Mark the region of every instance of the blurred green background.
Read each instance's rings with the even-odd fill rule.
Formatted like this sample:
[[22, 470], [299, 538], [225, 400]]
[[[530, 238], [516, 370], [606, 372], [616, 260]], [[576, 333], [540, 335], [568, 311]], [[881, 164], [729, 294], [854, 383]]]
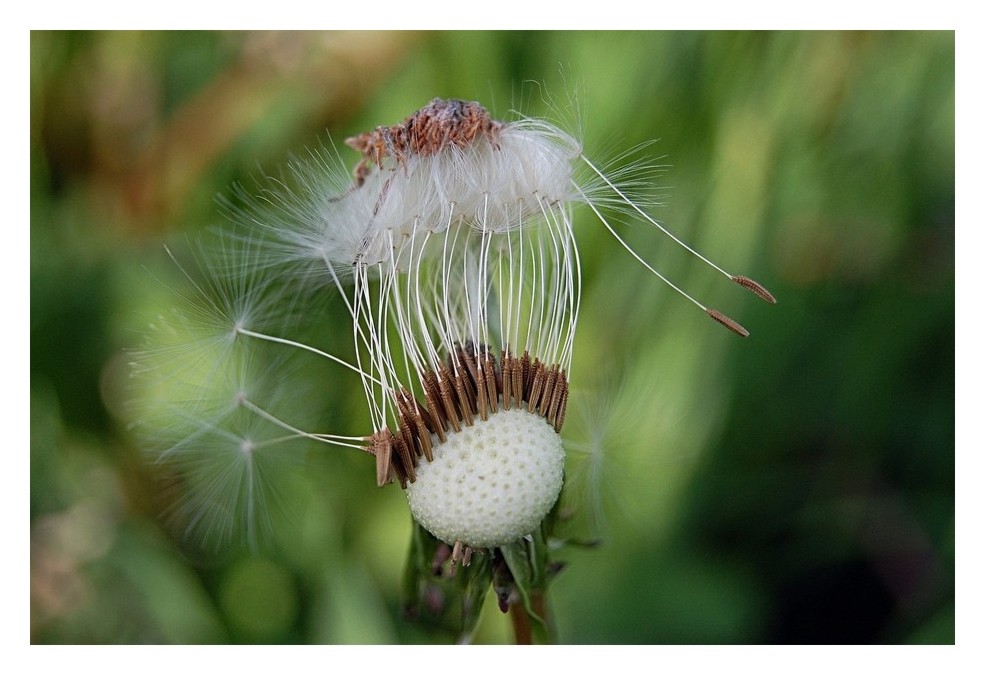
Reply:
[[[692, 294], [738, 320], [753, 333], [746, 342], [714, 324], [632, 260], [587, 212], [578, 213], [586, 286], [565, 434], [570, 456], [567, 495], [595, 549], [559, 551], [568, 564], [550, 591], [561, 640], [570, 643], [953, 643], [954, 628], [954, 33], [540, 32], [359, 33], [32, 33], [31, 44], [31, 639], [37, 643], [378, 643], [442, 641], [400, 617], [400, 581], [411, 525], [400, 490], [375, 488], [373, 463], [357, 453], [309, 449], [302, 470], [283, 478], [296, 512], [277, 520], [276, 537], [257, 553], [198, 550], [161, 516], [163, 498], [127, 425], [127, 348], [140, 344], [142, 331], [170, 303], [165, 285], [178, 277], [162, 248], [221, 221], [214, 196], [282, 166], [290, 154], [402, 119], [435, 96], [479, 99], [498, 117], [551, 114], [536, 83], [544, 84], [565, 114], [571, 97], [589, 157], [611, 157], [644, 141], [658, 139], [647, 151], [668, 168], [653, 189], [664, 203], [653, 214], [722, 267], [763, 281], [780, 301], [772, 308], [719, 277], [646, 225], [623, 227], [634, 249]], [[353, 434], [366, 431], [361, 389], [354, 378], [318, 392], [327, 415]], [[489, 604], [475, 640], [510, 642], [509, 623]], [[344, 352], [349, 331], [328, 338]]]

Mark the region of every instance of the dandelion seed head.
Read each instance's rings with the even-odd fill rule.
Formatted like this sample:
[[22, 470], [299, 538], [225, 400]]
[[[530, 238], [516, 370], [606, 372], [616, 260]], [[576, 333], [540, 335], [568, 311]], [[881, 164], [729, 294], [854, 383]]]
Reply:
[[[323, 149], [291, 162], [285, 177], [267, 180], [256, 198], [228, 208], [234, 219], [231, 234], [222, 235], [220, 253], [201, 281], [185, 272], [193, 291], [161, 332], [175, 345], [147, 353], [144, 371], [165, 374], [157, 417], [160, 456], [188, 472], [191, 489], [180, 510], [189, 516], [189, 528], [229, 539], [234, 515], [245, 516], [247, 535], [255, 537], [266, 517], [258, 509], [271, 500], [271, 460], [278, 445], [304, 441], [359, 449], [375, 456], [377, 484], [400, 483], [416, 521], [465, 556], [461, 548], [501, 546], [533, 533], [556, 502], [564, 481], [565, 452], [561, 441], [582, 292], [581, 270], [573, 208], [582, 203], [635, 259], [718, 322], [744, 336], [747, 331], [723, 313], [709, 309], [670, 282], [625, 243], [607, 213], [639, 219], [660, 230], [733, 281], [769, 302], [774, 298], [757, 282], [725, 272], [684, 244], [649, 215], [636, 197], [653, 165], [634, 161], [608, 175], [584, 156], [579, 140], [547, 121], [522, 117], [510, 122], [495, 121], [478, 102], [435, 99], [399, 123], [376, 128], [345, 141], [361, 157], [351, 173], [343, 172], [338, 155]], [[372, 431], [355, 437], [310, 431], [297, 404], [306, 403], [276, 361], [255, 354], [277, 347], [292, 350], [297, 357], [325, 359], [359, 377]], [[344, 358], [290, 336], [298, 317], [323, 285], [337, 292], [351, 320], [352, 355]], [[267, 363], [266, 377], [254, 380], [253, 365]], [[595, 447], [590, 474], [598, 474]]]

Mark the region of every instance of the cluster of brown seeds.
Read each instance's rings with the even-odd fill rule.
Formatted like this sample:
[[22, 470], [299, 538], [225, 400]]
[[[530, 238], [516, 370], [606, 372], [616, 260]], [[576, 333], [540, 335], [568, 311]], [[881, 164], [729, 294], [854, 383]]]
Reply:
[[416, 467], [420, 458], [433, 461], [433, 434], [441, 444], [448, 434], [472, 425], [477, 418], [484, 421], [500, 409], [525, 408], [529, 412], [540, 415], [559, 433], [563, 425], [569, 390], [565, 371], [558, 364], [548, 365], [524, 352], [520, 358], [504, 351], [499, 362], [488, 348], [476, 349], [460, 347], [447, 363], [441, 363], [437, 371], [426, 369], [423, 376], [424, 402], [418, 401], [406, 388], [397, 392], [398, 421], [396, 433], [385, 427], [368, 438], [368, 451], [376, 456], [377, 482], [380, 487], [396, 479], [404, 487], [416, 479]]
[[503, 124], [492, 119], [484, 107], [476, 102], [435, 98], [430, 103], [406, 118], [403, 123], [390, 126], [382, 126], [346, 140], [347, 145], [364, 156], [354, 169], [355, 187], [362, 187], [374, 164], [382, 169], [385, 158], [393, 158], [398, 165], [404, 165], [408, 156], [415, 155], [425, 157], [437, 154], [451, 144], [463, 148], [482, 136], [495, 146], [497, 135]]

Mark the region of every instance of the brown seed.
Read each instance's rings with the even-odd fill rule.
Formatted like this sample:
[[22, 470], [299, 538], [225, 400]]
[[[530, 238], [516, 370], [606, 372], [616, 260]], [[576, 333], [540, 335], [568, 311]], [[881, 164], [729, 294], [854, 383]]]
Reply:
[[503, 407], [507, 410], [511, 410], [513, 396], [514, 368], [515, 362], [513, 357], [503, 350], [501, 361], [502, 373]]
[[[493, 412], [498, 411], [498, 401], [499, 395], [496, 363], [494, 357], [487, 351], [483, 361], [482, 371], [486, 392], [486, 398], [490, 403], [490, 407]], [[481, 383], [478, 387], [482, 388]]]
[[440, 390], [437, 377], [433, 370], [427, 369], [424, 374], [422, 380], [427, 405], [426, 408], [428, 414], [426, 418], [430, 420], [429, 429], [438, 436], [440, 442], [444, 442], [446, 439], [445, 433], [447, 429], [446, 419], [443, 413]]
[[750, 290], [763, 300], [772, 304], [776, 304], [776, 299], [763, 285], [745, 276], [732, 276], [731, 279], [739, 285]]
[[530, 387], [530, 392], [526, 398], [528, 412], [534, 412], [538, 407], [545, 381], [544, 364], [537, 359], [533, 366], [532, 381]]
[[738, 323], [722, 313], [716, 310], [709, 308], [704, 309], [708, 315], [716, 321], [723, 325], [744, 338], [749, 336], [749, 332]]
[[456, 394], [456, 398], [461, 416], [466, 426], [472, 426], [473, 422], [473, 411], [476, 409], [473, 401], [474, 390], [469, 386], [467, 373], [462, 372], [453, 375], [454, 390]]
[[391, 463], [392, 445], [389, 439], [391, 435], [388, 429], [374, 433], [372, 437], [372, 449], [373, 453], [376, 457], [376, 475], [378, 487], [382, 487], [391, 481]]
[[453, 430], [457, 432], [461, 430], [458, 413], [454, 404], [455, 392], [451, 374], [443, 363], [439, 367], [439, 375], [438, 384], [441, 395], [441, 400], [445, 417]]

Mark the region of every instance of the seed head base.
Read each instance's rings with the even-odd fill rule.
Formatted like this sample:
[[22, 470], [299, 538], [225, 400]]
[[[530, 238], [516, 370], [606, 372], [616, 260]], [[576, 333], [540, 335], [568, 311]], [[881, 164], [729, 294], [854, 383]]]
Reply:
[[438, 540], [453, 544], [458, 541], [473, 548], [495, 548], [515, 542], [536, 531], [556, 502], [563, 484], [564, 451], [561, 438], [544, 418], [523, 408], [499, 411], [486, 422], [476, 424], [457, 433], [450, 433], [448, 441], [435, 448], [435, 462], [420, 464], [416, 481], [407, 486], [405, 492], [410, 510], [416, 522]]

